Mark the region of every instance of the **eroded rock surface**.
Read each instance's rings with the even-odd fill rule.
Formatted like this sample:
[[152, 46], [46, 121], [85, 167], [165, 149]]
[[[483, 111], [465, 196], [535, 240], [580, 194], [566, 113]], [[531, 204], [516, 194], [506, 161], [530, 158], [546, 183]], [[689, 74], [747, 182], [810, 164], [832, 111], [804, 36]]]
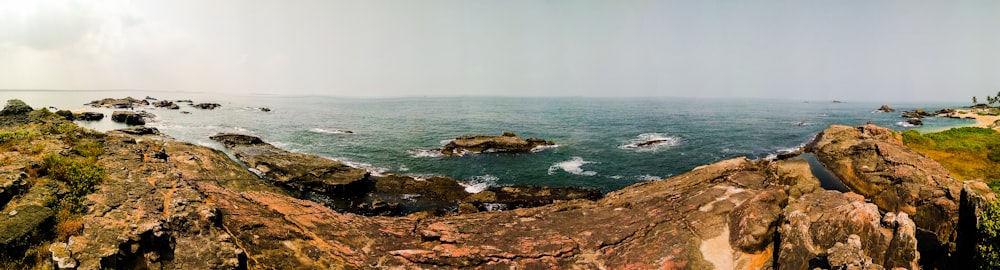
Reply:
[[500, 152], [529, 152], [539, 146], [555, 145], [553, 143], [542, 139], [534, 138], [523, 139], [510, 132], [505, 132], [499, 136], [478, 135], [462, 136], [457, 138], [444, 145], [441, 151], [442, 155], [448, 156], [459, 155], [463, 155], [467, 153]]
[[851, 190], [865, 197], [885, 212], [900, 212], [908, 214], [916, 224], [918, 237], [928, 265], [946, 263], [951, 253], [955, 251], [956, 229], [959, 217], [959, 199], [963, 185], [951, 177], [950, 173], [935, 161], [903, 146], [898, 134], [886, 128], [871, 125], [856, 127], [832, 126], [820, 134], [807, 147], [817, 158], [842, 179]]

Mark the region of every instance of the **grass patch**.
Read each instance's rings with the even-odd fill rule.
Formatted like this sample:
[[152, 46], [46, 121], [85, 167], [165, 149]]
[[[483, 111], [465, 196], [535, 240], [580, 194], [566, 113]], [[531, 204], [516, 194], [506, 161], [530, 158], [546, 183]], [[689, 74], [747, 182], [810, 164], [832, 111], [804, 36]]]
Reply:
[[57, 180], [62, 181], [68, 186], [70, 191], [61, 198], [59, 203], [56, 207], [56, 211], [68, 210], [72, 213], [81, 213], [85, 212], [84, 198], [88, 194], [96, 191], [96, 186], [103, 180], [106, 175], [105, 169], [97, 163], [95, 158], [80, 158], [66, 157], [55, 154], [48, 154], [43, 160], [43, 166], [48, 174]]
[[992, 129], [972, 127], [960, 127], [936, 133], [921, 134], [914, 130], [909, 130], [902, 133], [902, 140], [907, 147], [924, 154], [938, 162], [952, 173], [952, 175], [960, 180], [982, 179], [995, 189], [1000, 188], [1000, 133]]
[[0, 145], [11, 141], [25, 139], [31, 137], [32, 132], [28, 130], [20, 130], [16, 131], [0, 131]]

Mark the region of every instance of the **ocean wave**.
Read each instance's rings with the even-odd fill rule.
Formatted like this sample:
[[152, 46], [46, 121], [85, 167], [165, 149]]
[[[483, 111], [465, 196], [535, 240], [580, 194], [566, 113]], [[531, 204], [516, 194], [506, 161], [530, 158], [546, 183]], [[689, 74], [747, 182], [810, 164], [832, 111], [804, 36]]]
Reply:
[[406, 151], [413, 157], [415, 158], [428, 157], [440, 157], [442, 156], [441, 151], [440, 149], [435, 148], [432, 148], [428, 149], [414, 149]]
[[559, 145], [540, 145], [542, 146], [537, 146], [531, 149], [530, 151], [533, 153], [535, 153], [547, 150], [547, 149], [551, 149], [559, 147]]
[[308, 130], [309, 132], [323, 134], [353, 134], [353, 132], [348, 130], [330, 129], [317, 128], [313, 128]]
[[631, 150], [642, 152], [647, 151], [652, 151], [664, 147], [669, 147], [679, 145], [681, 142], [681, 138], [672, 136], [668, 136], [662, 133], [645, 133], [637, 135], [637, 137], [629, 141], [625, 144], [619, 146], [620, 149]]
[[593, 171], [586, 171], [581, 167], [586, 164], [595, 163], [591, 161], [586, 161], [579, 157], [573, 157], [569, 160], [565, 161], [556, 163], [548, 168], [548, 174], [551, 175], [555, 174], [556, 171], [560, 169], [568, 173], [577, 175], [592, 176], [597, 175], [597, 172]]
[[645, 175], [638, 175], [635, 177], [639, 180], [644, 181], [654, 181], [661, 180], [662, 178], [658, 176], [647, 174], [643, 174]]
[[371, 175], [376, 176], [385, 176], [385, 173], [390, 170], [387, 168], [379, 167], [368, 163], [360, 162], [353, 161], [344, 159], [336, 159], [330, 158], [330, 159], [338, 161], [342, 163], [351, 167], [364, 169], [371, 173]]
[[897, 126], [909, 128], [913, 127], [917, 127], [914, 125], [904, 121], [900, 121], [895, 123]]
[[485, 175], [474, 176], [465, 183], [460, 182], [459, 184], [464, 187], [466, 192], [471, 193], [478, 193], [484, 191], [490, 187], [495, 185], [500, 178], [492, 175], [487, 174]]

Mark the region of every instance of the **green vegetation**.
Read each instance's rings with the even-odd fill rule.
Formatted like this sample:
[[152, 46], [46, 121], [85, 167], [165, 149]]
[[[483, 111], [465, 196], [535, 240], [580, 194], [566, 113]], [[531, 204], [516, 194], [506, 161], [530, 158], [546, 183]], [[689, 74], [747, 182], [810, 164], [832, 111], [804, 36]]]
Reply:
[[1000, 133], [992, 129], [972, 127], [961, 127], [936, 133], [922, 134], [912, 129], [902, 133], [902, 139], [905, 145], [912, 149], [922, 153], [937, 161], [952, 173], [952, 175], [961, 180], [981, 179], [990, 184], [995, 190], [1000, 188]]
[[0, 131], [0, 144], [2, 144], [11, 141], [25, 139], [31, 137], [32, 132], [28, 130], [19, 130], [17, 131]]
[[43, 160], [43, 166], [48, 173], [55, 179], [62, 181], [69, 187], [70, 192], [61, 198], [57, 208], [65, 208], [74, 213], [82, 213], [86, 210], [83, 204], [84, 199], [86, 195], [96, 190], [96, 185], [102, 181], [106, 174], [105, 170], [102, 166], [98, 165], [95, 158], [81, 158], [67, 157], [55, 154], [49, 154]]
[[977, 228], [980, 238], [976, 246], [975, 260], [980, 264], [980, 269], [1000, 269], [1000, 205], [994, 203], [984, 209]]

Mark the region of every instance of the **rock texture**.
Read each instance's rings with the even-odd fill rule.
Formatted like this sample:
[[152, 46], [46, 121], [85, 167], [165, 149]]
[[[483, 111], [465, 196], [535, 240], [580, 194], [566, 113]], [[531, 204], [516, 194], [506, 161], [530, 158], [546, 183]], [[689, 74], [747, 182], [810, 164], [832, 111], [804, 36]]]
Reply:
[[459, 137], [449, 142], [442, 148], [441, 153], [446, 156], [463, 155], [467, 153], [500, 152], [529, 152], [536, 147], [541, 146], [554, 145], [554, 143], [542, 139], [534, 138], [523, 139], [510, 132], [503, 132], [501, 136], [475, 135]]
[[124, 123], [128, 125], [145, 125], [146, 122], [143, 116], [138, 113], [130, 111], [115, 111], [112, 115], [112, 120], [116, 122]]
[[949, 172], [936, 162], [903, 146], [898, 134], [886, 128], [872, 125], [858, 127], [832, 126], [817, 136], [807, 147], [818, 159], [839, 176], [850, 189], [871, 201], [883, 212], [900, 212], [908, 214], [912, 218], [918, 229], [918, 235], [926, 261], [924, 263], [928, 266], [947, 262], [951, 252], [955, 251], [956, 230], [962, 185], [951, 177]]
[[97, 121], [101, 120], [106, 116], [102, 113], [94, 112], [82, 112], [74, 114], [74, 118], [77, 120], [84, 121]]

